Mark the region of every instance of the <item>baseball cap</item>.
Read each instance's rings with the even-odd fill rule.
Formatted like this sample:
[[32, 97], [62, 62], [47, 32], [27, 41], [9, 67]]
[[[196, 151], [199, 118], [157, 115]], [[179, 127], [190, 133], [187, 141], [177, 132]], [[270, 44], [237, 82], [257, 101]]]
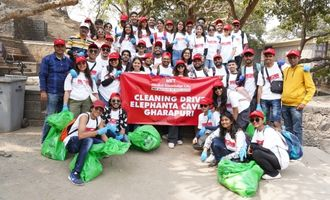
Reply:
[[185, 66], [185, 62], [182, 60], [177, 60], [176, 63], [175, 67], [176, 66], [184, 64]]
[[97, 100], [93, 102], [91, 107], [94, 108], [102, 108], [104, 110], [105, 109], [105, 105], [103, 101], [99, 100]]
[[234, 20], [233, 20], [232, 24], [240, 24], [240, 21], [236, 19]]
[[193, 60], [202, 60], [202, 55], [200, 54], [196, 54], [193, 56]]
[[295, 56], [300, 57], [300, 51], [298, 50], [290, 50], [287, 54], [286, 56], [288, 57], [291, 56]]
[[156, 46], [162, 47], [162, 42], [160, 41], [156, 41], [155, 43], [155, 47]]
[[166, 56], [171, 58], [171, 54], [168, 52], [164, 52], [162, 55], [162, 57], [165, 57]]
[[220, 23], [224, 23], [223, 22], [220, 18], [216, 20], [215, 23], [216, 25]]
[[108, 60], [115, 59], [119, 59], [120, 57], [119, 53], [117, 52], [114, 52], [110, 53], [108, 57], [110, 59]]
[[54, 46], [60, 45], [64, 45], [65, 47], [65, 41], [63, 39], [57, 38], [59, 39], [55, 39], [54, 42]]
[[109, 45], [105, 43], [100, 47], [103, 48], [110, 48], [110, 45]]
[[137, 46], [141, 45], [146, 46], [146, 42], [143, 40], [139, 40], [138, 44], [137, 45]]
[[113, 37], [109, 34], [106, 34], [105, 39], [108, 40], [114, 41]]
[[88, 48], [89, 49], [99, 49], [97, 45], [94, 43], [93, 43], [89, 45]]
[[165, 25], [169, 25], [169, 24], [173, 25], [173, 21], [171, 20], [166, 20]]
[[220, 58], [222, 58], [220, 54], [215, 54], [217, 55], [214, 55], [213, 59]]
[[113, 99], [111, 98], [118, 97], [120, 100], [121, 98], [119, 93], [111, 93], [110, 98], [109, 100]]
[[275, 49], [271, 48], [266, 49], [263, 53], [264, 55], [269, 54], [271, 54], [275, 56]]
[[145, 16], [143, 16], [139, 18], [139, 22], [141, 23], [148, 20], [147, 19]]
[[249, 116], [250, 118], [259, 117], [263, 119], [264, 119], [264, 116], [263, 112], [259, 111], [256, 110], [256, 111], [251, 112]]
[[186, 26], [190, 24], [193, 25], [193, 21], [191, 20], [187, 20], [186, 22]]
[[92, 20], [91, 19], [87, 17], [84, 21], [85, 23], [89, 23], [87, 22], [92, 23]]
[[212, 103], [212, 101], [208, 98], [202, 98], [199, 102], [199, 104], [208, 105]]
[[82, 62], [86, 62], [86, 57], [82, 56], [79, 56], [81, 57], [77, 57], [75, 60], [76, 65], [77, 64]]
[[244, 49], [243, 54], [244, 55], [248, 53], [253, 54], [251, 55], [255, 55], [255, 53], [253, 49], [251, 48], [246, 48], [248, 49]]
[[231, 30], [232, 28], [230, 24], [226, 24], [223, 29], [226, 30]]
[[89, 29], [89, 24], [85, 22], [82, 22], [80, 25], [80, 27], [85, 27]]
[[128, 21], [129, 17], [126, 15], [121, 15], [120, 17], [120, 21]]

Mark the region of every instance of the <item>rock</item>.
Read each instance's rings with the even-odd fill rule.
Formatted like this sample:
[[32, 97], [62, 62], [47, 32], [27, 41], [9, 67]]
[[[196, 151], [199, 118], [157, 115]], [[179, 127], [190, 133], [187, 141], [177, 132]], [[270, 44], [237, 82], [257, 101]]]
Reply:
[[318, 129], [320, 129], [322, 131], [328, 131], [330, 128], [330, 123], [329, 119], [327, 120], [325, 120], [321, 121], [320, 126], [319, 124]]
[[320, 141], [320, 149], [326, 151], [324, 152], [330, 153], [330, 139], [324, 139]]

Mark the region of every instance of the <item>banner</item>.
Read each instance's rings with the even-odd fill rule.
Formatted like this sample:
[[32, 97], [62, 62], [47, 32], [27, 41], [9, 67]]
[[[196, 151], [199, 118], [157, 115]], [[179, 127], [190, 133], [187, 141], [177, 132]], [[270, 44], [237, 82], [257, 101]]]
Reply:
[[198, 120], [198, 116], [201, 112], [199, 105], [199, 100], [205, 97], [212, 98], [212, 90], [213, 84], [218, 77], [197, 78], [193, 79], [185, 77], [170, 77], [152, 76], [144, 74], [127, 73], [123, 73], [120, 78], [122, 102], [122, 107], [128, 112], [128, 123], [137, 124], [168, 125], [197, 125]]

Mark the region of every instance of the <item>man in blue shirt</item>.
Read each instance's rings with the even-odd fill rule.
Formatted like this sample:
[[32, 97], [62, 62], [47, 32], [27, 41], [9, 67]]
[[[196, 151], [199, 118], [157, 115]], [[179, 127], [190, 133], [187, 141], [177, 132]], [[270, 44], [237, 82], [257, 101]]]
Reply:
[[[65, 78], [69, 71], [72, 67], [72, 62], [64, 53], [66, 49], [65, 42], [63, 39], [55, 39], [54, 42], [54, 53], [48, 55], [43, 58], [41, 63], [39, 75], [40, 89], [40, 100], [46, 102], [47, 102], [47, 116], [61, 111], [63, 105], [64, 85]], [[46, 137], [49, 130], [49, 127], [45, 120], [43, 128], [42, 137], [42, 143]]]

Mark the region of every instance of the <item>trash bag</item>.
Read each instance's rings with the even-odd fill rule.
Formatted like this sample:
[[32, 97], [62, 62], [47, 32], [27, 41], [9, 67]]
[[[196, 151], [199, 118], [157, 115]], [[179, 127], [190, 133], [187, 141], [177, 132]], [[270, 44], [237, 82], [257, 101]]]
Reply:
[[62, 131], [71, 120], [74, 119], [74, 114], [72, 112], [68, 111], [61, 111], [63, 112], [53, 114], [48, 116], [47, 119], [47, 123], [52, 127], [56, 128], [58, 130]]
[[[103, 167], [100, 161], [100, 159], [104, 157], [104, 156], [117, 155], [121, 155], [125, 154], [128, 150], [130, 146], [130, 143], [121, 142], [112, 138], [109, 138], [106, 143], [93, 144], [92, 148], [89, 151], [87, 155], [81, 172], [80, 173], [81, 179], [85, 182], [87, 182], [97, 177], [103, 171]], [[69, 167], [71, 171], [72, 171], [75, 165], [78, 154], [76, 154], [70, 163]]]
[[160, 146], [161, 140], [161, 138], [159, 132], [151, 125], [144, 125], [137, 128], [132, 132], [128, 133], [128, 135], [129, 139], [132, 144], [133, 147], [139, 150], [146, 151], [150, 151], [156, 149]]
[[51, 159], [58, 160], [65, 160], [67, 152], [67, 148], [66, 150], [64, 143], [60, 140], [60, 137], [61, 131], [58, 130], [53, 127], [52, 126], [48, 133], [46, 138], [42, 145], [41, 150], [41, 154], [46, 157]]
[[255, 163], [255, 161], [251, 161], [247, 163], [241, 163], [232, 161], [227, 159], [224, 159], [219, 162], [218, 167], [218, 182], [223, 185], [230, 190], [244, 197], [251, 197], [255, 195], [257, 191], [259, 182], [264, 172], [260, 167], [260, 166]]
[[251, 124], [253, 123], [249, 123], [246, 129], [246, 132], [248, 136], [252, 139], [252, 138], [254, 134], [255, 129], [253, 125]]

